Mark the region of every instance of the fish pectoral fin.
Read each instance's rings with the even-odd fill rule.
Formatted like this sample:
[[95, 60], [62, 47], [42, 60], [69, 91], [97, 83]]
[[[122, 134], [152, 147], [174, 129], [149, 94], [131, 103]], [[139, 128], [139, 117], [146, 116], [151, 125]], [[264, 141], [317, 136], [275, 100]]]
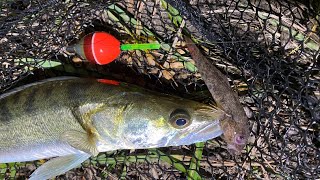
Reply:
[[92, 116], [97, 113], [103, 110], [106, 105], [103, 103], [87, 103], [77, 107], [75, 107], [72, 112], [78, 121], [82, 126], [84, 130], [77, 131], [79, 130], [74, 130], [66, 132], [62, 135], [62, 139], [73, 147], [80, 150], [93, 155], [94, 156], [98, 155], [97, 145], [96, 144], [99, 138], [99, 135], [92, 123]]
[[35, 170], [31, 175], [29, 179], [30, 180], [43, 180], [51, 178], [53, 178], [56, 176], [63, 174], [68, 171], [76, 167], [89, 158], [92, 155], [85, 153], [81, 153], [77, 154], [74, 154], [66, 156], [57, 157], [50, 160], [45, 163]]
[[96, 135], [92, 132], [80, 131], [73, 130], [71, 131], [67, 131], [62, 134], [62, 140], [66, 142], [73, 147], [84, 152], [93, 155], [91, 156], [95, 156], [98, 155], [99, 151], [97, 149], [97, 144], [96, 146], [97, 139]]

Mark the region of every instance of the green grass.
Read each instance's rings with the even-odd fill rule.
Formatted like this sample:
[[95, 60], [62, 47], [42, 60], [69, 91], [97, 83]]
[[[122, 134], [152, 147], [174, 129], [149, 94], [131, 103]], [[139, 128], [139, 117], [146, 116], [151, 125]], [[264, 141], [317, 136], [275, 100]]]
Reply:
[[200, 162], [201, 158], [202, 160], [202, 155], [205, 142], [200, 142], [195, 144], [196, 149], [194, 155], [191, 160], [188, 171], [188, 179], [193, 180], [200, 180], [202, 179], [198, 172], [199, 172]]

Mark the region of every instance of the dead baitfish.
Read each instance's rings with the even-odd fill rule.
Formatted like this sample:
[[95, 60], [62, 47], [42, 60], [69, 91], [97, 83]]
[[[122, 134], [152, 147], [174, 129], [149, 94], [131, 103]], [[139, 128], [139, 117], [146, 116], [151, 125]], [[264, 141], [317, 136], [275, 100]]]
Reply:
[[203, 55], [200, 50], [193, 42], [189, 37], [185, 36], [186, 44], [192, 57], [195, 61], [197, 67], [202, 77], [219, 108], [226, 112], [226, 117], [221, 121], [221, 125], [223, 132], [223, 138], [228, 145], [227, 146], [230, 153], [235, 154], [240, 154], [242, 150], [247, 143], [250, 134], [249, 123], [248, 119], [236, 93], [232, 89], [229, 84], [227, 77], [218, 70], [212, 63], [212, 62]]
[[184, 145], [205, 141], [220, 136], [222, 132], [219, 122], [224, 116], [224, 112], [211, 106], [173, 96], [161, 94], [123, 83], [112, 81], [90, 79], [70, 77], [59, 77], [27, 85], [13, 90], [0, 96], [0, 163], [32, 161], [42, 159], [53, 158], [36, 169], [30, 177], [31, 180], [38, 179], [48, 179], [64, 173], [71, 169], [76, 167], [92, 156], [96, 156], [99, 152], [103, 152], [121, 149], [140, 149]]

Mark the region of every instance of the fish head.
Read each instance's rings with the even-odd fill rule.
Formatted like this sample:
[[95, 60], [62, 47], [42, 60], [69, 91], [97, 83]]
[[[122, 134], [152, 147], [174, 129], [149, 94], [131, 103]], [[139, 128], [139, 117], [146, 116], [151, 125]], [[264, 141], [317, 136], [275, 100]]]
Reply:
[[221, 135], [222, 131], [219, 122], [219, 118], [223, 116], [223, 112], [216, 109], [210, 106], [198, 103], [192, 102], [186, 102], [179, 104], [172, 104], [172, 107], [163, 112], [162, 118], [166, 121], [161, 127], [158, 126], [157, 121], [151, 121], [150, 125], [154, 128], [154, 132], [159, 132], [165, 130], [166, 132], [161, 140], [157, 142], [163, 146], [172, 146], [187, 145], [192, 144], [198, 142], [203, 142]]
[[189, 145], [198, 142], [203, 142], [221, 135], [222, 131], [220, 126], [219, 119], [223, 116], [224, 112], [211, 106], [197, 102], [176, 97], [168, 96], [150, 96], [144, 95], [137, 99], [132, 100], [131, 103], [114, 115], [113, 114], [112, 122], [106, 122], [103, 124], [97, 126], [97, 130], [102, 134], [106, 141], [112, 141], [117, 145], [116, 149], [138, 149], [164, 147], [170, 146]]
[[248, 120], [239, 121], [235, 121], [231, 116], [225, 115], [221, 122], [221, 126], [223, 131], [223, 138], [227, 144], [227, 148], [230, 153], [234, 155], [236, 155], [240, 154], [247, 142], [249, 136], [249, 132], [248, 131], [249, 127]]

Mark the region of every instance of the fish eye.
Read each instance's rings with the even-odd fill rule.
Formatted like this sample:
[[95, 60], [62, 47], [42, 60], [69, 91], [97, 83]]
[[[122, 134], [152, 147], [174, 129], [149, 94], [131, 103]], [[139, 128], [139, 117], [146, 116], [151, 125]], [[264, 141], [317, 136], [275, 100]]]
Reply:
[[182, 118], [176, 119], [176, 122], [175, 122], [177, 126], [184, 126], [187, 122], [187, 120]]
[[178, 129], [182, 129], [190, 125], [191, 121], [191, 120], [190, 116], [186, 110], [181, 109], [177, 109], [173, 111], [170, 115], [170, 123], [173, 127]]

